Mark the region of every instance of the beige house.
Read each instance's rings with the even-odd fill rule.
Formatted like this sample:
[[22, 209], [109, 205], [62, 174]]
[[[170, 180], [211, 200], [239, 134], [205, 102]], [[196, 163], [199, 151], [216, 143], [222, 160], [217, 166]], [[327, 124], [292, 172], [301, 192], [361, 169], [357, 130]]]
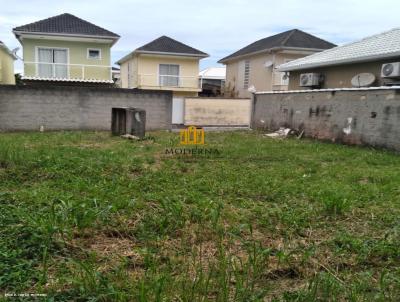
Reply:
[[0, 41], [0, 84], [7, 85], [14, 85], [15, 83], [14, 66], [14, 62], [17, 58], [14, 53], [9, 50], [5, 44]]
[[333, 47], [336, 45], [299, 30], [295, 29], [262, 39], [251, 44], [218, 61], [226, 65], [226, 72], [225, 95], [235, 97], [251, 97], [251, 91], [287, 90], [289, 82], [284, 73], [281, 72], [276, 69], [281, 64], [325, 50]]
[[138, 48], [117, 62], [121, 67], [121, 88], [131, 88], [157, 90], [168, 90], [173, 92], [174, 98], [197, 96], [201, 89], [199, 83], [199, 60], [209, 56], [207, 54], [166, 36], [163, 36], [143, 46]]
[[69, 82], [89, 83], [94, 84], [113, 84], [112, 73], [111, 58], [110, 54], [111, 48], [119, 39], [119, 35], [70, 14], [66, 13], [63, 14], [14, 28], [13, 32], [23, 47], [24, 73], [22, 79], [27, 83], [57, 82], [58, 84]]
[[[278, 71], [285, 72], [289, 75], [289, 90], [298, 90], [318, 88], [322, 89], [331, 88], [345, 88], [390, 85], [400, 85], [400, 27], [380, 34], [365, 38], [359, 41], [331, 49], [303, 58], [279, 66]], [[312, 78], [317, 80], [313, 83]]]

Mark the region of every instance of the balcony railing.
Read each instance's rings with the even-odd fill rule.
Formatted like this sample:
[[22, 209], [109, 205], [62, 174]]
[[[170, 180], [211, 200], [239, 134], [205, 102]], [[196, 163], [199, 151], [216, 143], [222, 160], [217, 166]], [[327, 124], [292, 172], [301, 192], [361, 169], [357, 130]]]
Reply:
[[100, 65], [69, 64], [63, 63], [56, 63], [34, 62], [24, 62], [24, 77], [27, 78], [55, 79], [64, 80], [83, 80], [112, 81], [112, 66]]
[[200, 87], [199, 80], [199, 76], [184, 76], [166, 75], [144, 74], [138, 74], [138, 86], [154, 87], [171, 88], [180, 88], [199, 89]]

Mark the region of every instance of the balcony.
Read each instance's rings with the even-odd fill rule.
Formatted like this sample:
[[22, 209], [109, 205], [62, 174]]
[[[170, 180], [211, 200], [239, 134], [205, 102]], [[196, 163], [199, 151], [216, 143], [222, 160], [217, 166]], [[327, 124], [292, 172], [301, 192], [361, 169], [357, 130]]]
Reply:
[[198, 76], [183, 76], [167, 75], [145, 74], [138, 74], [138, 88], [147, 89], [159, 89], [163, 90], [184, 91], [193, 91], [197, 92], [201, 90]]
[[113, 83], [112, 78], [112, 66], [98, 65], [71, 64], [59, 63], [30, 62], [29, 62], [24, 62], [24, 74], [22, 78], [26, 80], [37, 80], [60, 81], [92, 82], [107, 83]]

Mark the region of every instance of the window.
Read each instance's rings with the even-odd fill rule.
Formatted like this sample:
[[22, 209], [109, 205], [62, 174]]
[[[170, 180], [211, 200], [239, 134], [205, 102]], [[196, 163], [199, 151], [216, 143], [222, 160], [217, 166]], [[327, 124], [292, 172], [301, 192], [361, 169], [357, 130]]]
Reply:
[[159, 67], [159, 85], [162, 86], [178, 87], [179, 85], [179, 65], [169, 64], [160, 64]]
[[87, 58], [90, 59], [101, 59], [101, 50], [99, 49], [88, 49], [87, 52]]
[[68, 49], [38, 48], [37, 51], [38, 70], [37, 71], [39, 77], [48, 78], [68, 78]]
[[244, 89], [248, 89], [249, 85], [249, 81], [250, 67], [250, 61], [248, 60], [247, 59], [244, 63], [244, 70], [243, 87]]

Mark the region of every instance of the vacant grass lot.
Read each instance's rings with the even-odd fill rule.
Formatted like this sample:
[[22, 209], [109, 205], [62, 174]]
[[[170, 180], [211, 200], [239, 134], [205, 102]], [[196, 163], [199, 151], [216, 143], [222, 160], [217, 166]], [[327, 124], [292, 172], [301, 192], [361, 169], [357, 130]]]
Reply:
[[104, 133], [64, 132], [60, 133], [28, 133], [0, 134], [0, 294], [23, 293], [47, 294], [47, 300], [54, 301], [386, 301], [400, 301], [400, 156], [387, 151], [337, 145], [305, 140], [272, 140], [254, 132], [237, 133], [207, 133], [207, 146], [221, 150], [220, 156], [181, 156], [165, 154], [165, 148], [178, 146], [178, 134], [162, 132], [150, 133], [149, 140], [129, 141]]

